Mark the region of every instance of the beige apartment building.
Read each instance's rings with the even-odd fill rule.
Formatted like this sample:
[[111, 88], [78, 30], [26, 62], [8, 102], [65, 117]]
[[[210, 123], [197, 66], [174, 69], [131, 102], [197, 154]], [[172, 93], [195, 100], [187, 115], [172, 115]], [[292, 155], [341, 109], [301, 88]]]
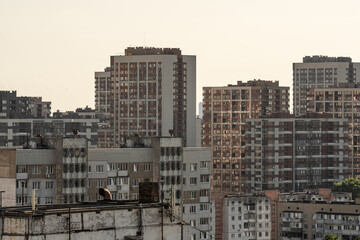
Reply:
[[295, 116], [305, 114], [307, 110], [307, 93], [308, 89], [323, 88], [331, 88], [332, 86], [336, 86], [340, 83], [356, 83], [360, 82], [360, 77], [359, 73], [360, 69], [360, 63], [352, 62], [352, 59], [348, 57], [339, 57], [317, 56], [305, 56], [302, 63], [293, 63], [293, 103]]
[[328, 202], [312, 200], [313, 201], [306, 201], [300, 200], [298, 201], [280, 201], [276, 202], [277, 213], [276, 218], [277, 239], [286, 240], [299, 240], [303, 239], [320, 240], [330, 233], [338, 235], [342, 240], [351, 240], [360, 235], [360, 227], [359, 223], [360, 219], [360, 205], [359, 201], [351, 202]]
[[225, 87], [204, 87], [203, 91], [203, 109], [204, 113], [203, 120], [203, 146], [212, 148], [212, 191], [226, 193], [243, 191], [245, 167], [243, 160], [245, 156], [244, 136], [245, 126], [245, 120], [251, 118], [256, 118], [274, 112], [288, 112], [289, 106], [289, 87], [280, 87], [278, 82], [259, 80], [255, 80], [244, 83], [240, 81], [235, 85], [229, 85]]
[[356, 177], [360, 177], [360, 88], [358, 88], [357, 84], [339, 84], [339, 86], [325, 89], [318, 88], [309, 90], [307, 94], [307, 112], [321, 112], [329, 114], [334, 118], [338, 119], [340, 118], [344, 118], [348, 119], [348, 129], [349, 137], [348, 142], [349, 150], [348, 152], [350, 164], [349, 168], [351, 176]]
[[95, 72], [96, 85], [95, 92], [95, 103], [97, 111], [110, 113], [109, 123], [111, 131], [107, 129], [99, 131], [100, 147], [122, 146], [126, 144], [126, 140], [133, 136], [173, 136], [183, 138], [186, 146], [195, 146], [196, 128], [196, 56], [182, 55], [181, 49], [175, 48], [146, 48], [140, 47], [134, 48], [128, 47], [125, 51], [125, 55], [111, 56], [110, 65], [103, 73]]
[[244, 191], [245, 181], [245, 123], [246, 119], [255, 118], [275, 112], [289, 112], [289, 87], [280, 87], [278, 81], [253, 80], [244, 83], [240, 81], [235, 85], [230, 85], [222, 87], [203, 87], [203, 146], [212, 148], [212, 164], [211, 183], [212, 197], [216, 206], [216, 220], [215, 239], [223, 239], [222, 225], [223, 203], [223, 197], [227, 194], [237, 193]]

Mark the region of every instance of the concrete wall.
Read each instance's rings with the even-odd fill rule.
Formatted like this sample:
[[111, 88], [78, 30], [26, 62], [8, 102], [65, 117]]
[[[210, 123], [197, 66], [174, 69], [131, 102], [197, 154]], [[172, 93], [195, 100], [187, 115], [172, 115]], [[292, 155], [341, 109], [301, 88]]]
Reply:
[[10, 150], [0, 150], [0, 206], [14, 206], [16, 202], [16, 191], [15, 193], [16, 187], [16, 152], [15, 148]]
[[[210, 178], [211, 156], [211, 149], [209, 148], [187, 147], [183, 149], [183, 162], [185, 165], [185, 171], [183, 168], [183, 179], [185, 179], [185, 184], [183, 184], [183, 219], [185, 222], [195, 224], [196, 229], [191, 227], [189, 230], [189, 235], [196, 235], [196, 239], [203, 239], [200, 235], [200, 230], [206, 232], [206, 239], [210, 239], [210, 229], [211, 219], [210, 192]], [[200, 175], [209, 175], [209, 183], [200, 183]], [[200, 196], [200, 190], [208, 190], [209, 196]], [[197, 199], [190, 199], [190, 192], [197, 192]], [[191, 171], [190, 166], [191, 163], [196, 163], [197, 167], [196, 171]], [[201, 168], [201, 162], [207, 162], [208, 168]], [[197, 180], [196, 184], [190, 184], [190, 178], [196, 178]], [[208, 219], [208, 224], [202, 224], [200, 220], [206, 218]], [[201, 204], [204, 207], [201, 211]], [[208, 208], [206, 210], [205, 204]], [[196, 211], [194, 213], [194, 207]]]
[[183, 61], [187, 63], [187, 92], [186, 99], [187, 103], [186, 116], [186, 139], [187, 147], [195, 147], [196, 145], [196, 56], [184, 56], [183, 59], [185, 60]]
[[[112, 240], [123, 240], [125, 236], [136, 236], [136, 232], [141, 231], [139, 227], [141, 223], [144, 240], [156, 240], [161, 239], [161, 223], [160, 206], [152, 207], [145, 207], [141, 208], [132, 206], [125, 206], [121, 208], [115, 205], [113, 210], [100, 209], [84, 211], [86, 210], [73, 209], [70, 217], [71, 225], [71, 238], [79, 240], [97, 240], [101, 239]], [[65, 208], [60, 211], [54, 211], [54, 213], [45, 213], [45, 215], [11, 216], [3, 216], [0, 220], [0, 225], [3, 229], [0, 228], [0, 239], [3, 240], [13, 239], [18, 240], [28, 239], [37, 240], [51, 239], [52, 240], [69, 239], [69, 216], [68, 209]], [[165, 211], [164, 218], [164, 240], [181, 239], [181, 227], [178, 220], [171, 222]], [[190, 239], [185, 235], [183, 239]], [[27, 238], [28, 233], [31, 238]], [[140, 210], [142, 217], [140, 219]], [[176, 210], [179, 212], [180, 208]]]

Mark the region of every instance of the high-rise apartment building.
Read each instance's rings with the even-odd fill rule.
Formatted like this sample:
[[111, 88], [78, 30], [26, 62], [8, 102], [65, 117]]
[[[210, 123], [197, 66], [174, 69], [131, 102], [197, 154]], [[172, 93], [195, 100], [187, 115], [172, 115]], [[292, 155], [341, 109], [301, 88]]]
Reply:
[[360, 75], [358, 74], [360, 70], [360, 63], [354, 63], [351, 58], [345, 57], [307, 56], [303, 58], [303, 63], [293, 63], [293, 103], [295, 116], [301, 115], [306, 113], [306, 96], [308, 89], [319, 88], [327, 88], [338, 85], [338, 83], [355, 83], [360, 82]]
[[269, 116], [256, 119], [246, 119], [245, 139], [246, 155], [245, 167], [246, 175], [246, 191], [279, 190], [280, 192], [301, 191], [308, 188], [331, 187], [333, 183], [341, 181], [348, 176], [348, 120], [343, 118], [331, 118], [331, 115], [311, 113], [298, 117], [288, 114], [274, 114]]
[[110, 67], [106, 67], [103, 72], [95, 72], [95, 110], [96, 112], [105, 113], [110, 116], [110, 91], [111, 83], [110, 85], [111, 75], [111, 71]]
[[51, 113], [51, 102], [46, 101], [42, 101], [42, 97], [38, 97], [18, 96], [16, 91], [0, 91], [0, 118], [10, 119], [23, 118], [49, 118]]
[[63, 117], [65, 118], [55, 118], [35, 119], [31, 118], [25, 119], [0, 119], [0, 148], [20, 148], [28, 145], [29, 139], [34, 136], [41, 135], [45, 137], [72, 137], [74, 129], [79, 131], [79, 135], [86, 138], [88, 143], [88, 147], [97, 147], [98, 143], [98, 135], [97, 131], [98, 129], [99, 119], [93, 118], [75, 118], [77, 119]]
[[278, 82], [255, 80], [244, 83], [240, 81], [235, 85], [230, 85], [223, 87], [204, 87], [203, 100], [203, 107], [204, 111], [203, 122], [203, 146], [211, 147], [212, 151], [212, 192], [230, 193], [243, 191], [244, 181], [245, 165], [243, 160], [245, 159], [244, 150], [244, 142], [245, 120], [251, 118], [256, 118], [274, 112], [289, 112], [289, 87], [281, 87]]
[[255, 80], [244, 83], [240, 81], [235, 85], [230, 85], [223, 87], [204, 87], [203, 92], [203, 146], [212, 148], [212, 171], [211, 178], [212, 197], [216, 206], [215, 217], [216, 224], [215, 231], [215, 239], [219, 240], [223, 239], [223, 227], [222, 223], [223, 219], [223, 199], [224, 195], [244, 191], [245, 175], [245, 144], [244, 140], [245, 134], [245, 120], [251, 118], [255, 118], [275, 112], [289, 112], [289, 87], [281, 87], [278, 82], [259, 80]]
[[307, 112], [321, 112], [329, 114], [334, 118], [344, 118], [348, 119], [348, 127], [349, 139], [348, 143], [349, 149], [349, 160], [350, 164], [349, 168], [350, 172], [353, 177], [360, 177], [360, 88], [358, 88], [357, 84], [351, 83], [341, 84], [335, 87], [324, 89], [323, 88], [309, 89], [307, 96]]
[[[110, 144], [104, 143], [104, 145], [120, 146], [126, 144], [126, 140], [132, 136], [168, 136], [172, 135], [178, 137], [183, 138], [186, 146], [195, 146], [196, 94], [196, 56], [182, 55], [181, 50], [176, 48], [129, 48], [125, 49], [125, 55], [115, 56], [111, 56], [110, 71], [106, 70], [103, 74], [98, 72], [95, 75], [97, 88], [95, 94], [97, 97], [96, 101], [97, 110], [101, 111], [110, 109], [110, 122], [112, 133], [107, 132], [102, 135], [105, 141], [114, 141]], [[110, 86], [108, 81], [110, 73]]]

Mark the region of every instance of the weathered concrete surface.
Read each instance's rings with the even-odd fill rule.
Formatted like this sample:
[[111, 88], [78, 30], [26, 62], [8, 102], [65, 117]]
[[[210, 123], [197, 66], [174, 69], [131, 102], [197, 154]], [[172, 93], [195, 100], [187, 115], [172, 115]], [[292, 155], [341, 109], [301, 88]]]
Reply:
[[[90, 209], [86, 208], [73, 210], [71, 213], [71, 235], [72, 239], [81, 240], [123, 240], [125, 236], [136, 236], [139, 231], [142, 231], [144, 240], [156, 240], [161, 239], [161, 217], [159, 205], [152, 205], [155, 207], [145, 207], [140, 210], [137, 205], [125, 206], [116, 206], [115, 204], [114, 209], [106, 209], [101, 207], [94, 209]], [[0, 219], [0, 240], [69, 240], [69, 214], [62, 208], [61, 212], [53, 211], [45, 212], [43, 215], [39, 214], [31, 215], [33, 214], [17, 216], [4, 214]], [[181, 239], [181, 227], [178, 220], [171, 222], [168, 216], [168, 210], [164, 210], [164, 240]], [[181, 210], [177, 206], [173, 213], [178, 214]], [[189, 239], [187, 235], [183, 239]]]

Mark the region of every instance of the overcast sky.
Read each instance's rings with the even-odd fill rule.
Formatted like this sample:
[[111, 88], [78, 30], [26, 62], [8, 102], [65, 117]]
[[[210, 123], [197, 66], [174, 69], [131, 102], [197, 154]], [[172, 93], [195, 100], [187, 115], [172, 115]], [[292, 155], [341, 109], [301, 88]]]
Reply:
[[127, 46], [166, 47], [182, 48], [183, 54], [197, 55], [197, 102], [202, 101], [202, 86], [221, 86], [251, 79], [279, 80], [281, 85], [292, 86], [292, 62], [302, 62], [302, 57], [308, 55], [349, 56], [355, 61], [360, 61], [360, 19], [359, 15], [360, 1], [356, 0], [297, 0], [246, 0], [223, 1], [203, 0], [179, 0], [139, 1], [103, 0], [99, 1], [83, 0], [0, 0], [0, 90], [18, 90], [18, 95], [41, 96], [52, 103], [52, 112], [58, 109], [64, 111], [87, 106], [94, 107], [94, 71], [101, 71], [109, 65], [110, 55], [122, 54]]

